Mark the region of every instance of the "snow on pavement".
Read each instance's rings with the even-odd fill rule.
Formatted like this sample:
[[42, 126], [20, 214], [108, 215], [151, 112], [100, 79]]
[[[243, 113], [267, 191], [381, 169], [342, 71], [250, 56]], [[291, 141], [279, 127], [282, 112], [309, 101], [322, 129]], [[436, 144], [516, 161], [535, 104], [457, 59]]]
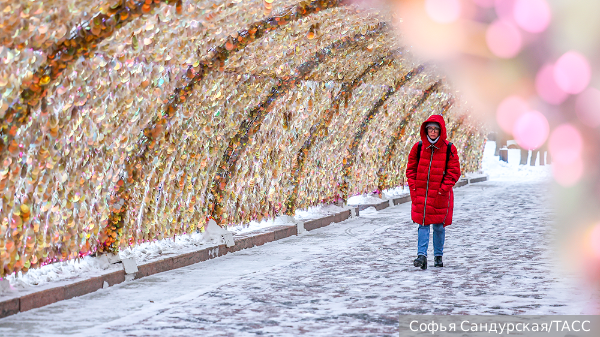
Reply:
[[[515, 180], [489, 181], [456, 189], [455, 223], [447, 229], [444, 268], [430, 268], [424, 271], [411, 266], [416, 254], [416, 225], [410, 222], [410, 204], [404, 204], [377, 212], [372, 208], [362, 211], [360, 217], [208, 261], [124, 283], [86, 295], [0, 319], [0, 335], [21, 336], [101, 336], [107, 334], [113, 336], [252, 336], [256, 335], [291, 336], [306, 333], [312, 336], [351, 335], [397, 335], [398, 314], [567, 314], [598, 313], [591, 300], [573, 277], [559, 273], [552, 247], [553, 233], [549, 188], [544, 180], [520, 179]], [[432, 265], [432, 244], [429, 261]]]

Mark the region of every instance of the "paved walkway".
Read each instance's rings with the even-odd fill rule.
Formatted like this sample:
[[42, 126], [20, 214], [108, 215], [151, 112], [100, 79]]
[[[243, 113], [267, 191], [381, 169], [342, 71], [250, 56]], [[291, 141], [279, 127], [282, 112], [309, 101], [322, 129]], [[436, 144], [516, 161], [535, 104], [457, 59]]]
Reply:
[[455, 224], [447, 228], [444, 268], [433, 268], [423, 271], [412, 266], [416, 251], [416, 228], [409, 218], [409, 203], [378, 212], [367, 210], [358, 218], [191, 266], [125, 283], [87, 295], [12, 316], [0, 320], [0, 336], [59, 336], [70, 335], [93, 336], [287, 336], [306, 335], [335, 336], [397, 335], [398, 314], [581, 314], [590, 302], [590, 296], [576, 293], [574, 281], [556, 273], [551, 246], [552, 231], [548, 189], [542, 182], [484, 182], [456, 190]]

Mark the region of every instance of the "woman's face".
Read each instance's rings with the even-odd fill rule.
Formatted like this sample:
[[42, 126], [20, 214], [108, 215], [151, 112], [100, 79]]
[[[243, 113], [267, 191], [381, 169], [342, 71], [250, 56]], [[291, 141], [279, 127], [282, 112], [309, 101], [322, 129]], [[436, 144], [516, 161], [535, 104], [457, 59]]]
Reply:
[[434, 140], [439, 137], [440, 131], [440, 129], [439, 128], [430, 126], [431, 127], [427, 127], [428, 137]]

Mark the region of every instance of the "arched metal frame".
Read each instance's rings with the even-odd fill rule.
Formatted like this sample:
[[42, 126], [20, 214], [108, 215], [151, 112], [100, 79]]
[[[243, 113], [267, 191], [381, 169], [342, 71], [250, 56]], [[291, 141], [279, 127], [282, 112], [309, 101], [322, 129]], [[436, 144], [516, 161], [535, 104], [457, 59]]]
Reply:
[[286, 214], [293, 215], [295, 210], [300, 176], [302, 175], [305, 161], [307, 157], [306, 155], [317, 141], [318, 137], [327, 132], [334, 114], [338, 113], [341, 103], [348, 100], [354, 90], [364, 82], [364, 78], [368, 75], [372, 75], [393, 62], [393, 55], [387, 55], [368, 65], [365, 70], [350, 82], [344, 83], [340, 90], [333, 100], [330, 107], [322, 115], [314, 125], [310, 129], [309, 137], [304, 142], [296, 156], [296, 162], [292, 171], [293, 172], [291, 180], [292, 190], [286, 203]]
[[351, 37], [345, 37], [316, 52], [310, 60], [305, 62], [298, 67], [295, 72], [297, 75], [292, 78], [285, 78], [277, 85], [271, 88], [269, 96], [249, 113], [249, 117], [242, 124], [237, 134], [229, 141], [229, 145], [220, 162], [217, 173], [214, 178], [211, 188], [211, 192], [213, 199], [209, 206], [210, 216], [214, 218], [220, 223], [223, 206], [222, 203], [223, 193], [230, 179], [229, 173], [234, 173], [233, 169], [238, 159], [245, 149], [250, 139], [260, 128], [262, 121], [268, 112], [271, 106], [277, 99], [285, 94], [299, 81], [306, 77], [321, 63], [327, 58], [332, 56], [335, 52], [366, 43], [371, 39], [379, 35], [386, 29], [387, 25], [383, 23], [373, 30], [369, 31], [365, 34], [357, 34]]
[[350, 173], [356, 157], [358, 147], [372, 119], [376, 116], [380, 109], [390, 97], [396, 93], [396, 92], [413, 78], [424, 70], [424, 66], [422, 65], [410, 71], [401, 78], [396, 81], [373, 106], [364, 117], [359, 129], [355, 134], [348, 150], [348, 154], [343, 161], [342, 176], [340, 186], [341, 197], [345, 202], [348, 198], [348, 185]]
[[[231, 53], [241, 50], [248, 44], [270, 31], [278, 29], [293, 21], [301, 19], [317, 12], [346, 4], [345, 0], [319, 0], [311, 2], [303, 1], [284, 10], [282, 14], [274, 15], [251, 24], [246, 28], [238, 31], [237, 38], [230, 36], [225, 43], [213, 49], [211, 57], [197, 66], [188, 68], [190, 80], [186, 85], [175, 90], [162, 115], [158, 117], [143, 131], [135, 157], [129, 160], [124, 169], [125, 174], [119, 188], [111, 199], [111, 208], [116, 211], [111, 212], [106, 234], [111, 242], [103, 244], [102, 250], [117, 251], [114, 243], [119, 241], [112, 232], [117, 234], [123, 225], [123, 218], [121, 214], [127, 212], [128, 191], [131, 185], [136, 183], [136, 178], [139, 174], [136, 170], [140, 162], [144, 161], [147, 149], [153, 147], [157, 140], [161, 138], [166, 124], [174, 115], [179, 105], [194, 91], [194, 86], [211, 71], [219, 68]], [[175, 3], [177, 13], [181, 13], [181, 1], [159, 0], [148, 3], [144, 2], [123, 1], [110, 8], [108, 14], [98, 13], [90, 21], [79, 26], [75, 34], [68, 39], [52, 47], [48, 63], [39, 67], [34, 76], [38, 81], [22, 91], [17, 102], [10, 106], [1, 122], [0, 133], [5, 133], [7, 141], [0, 137], [0, 160], [4, 159], [5, 150], [11, 143], [17, 129], [28, 120], [31, 109], [41, 103], [42, 110], [46, 108], [45, 96], [48, 86], [56, 82], [61, 76], [64, 70], [80, 57], [88, 57], [90, 52], [95, 49], [100, 42], [128, 23], [151, 11], [164, 2], [168, 4]], [[101, 28], [96, 28], [98, 22], [102, 23]], [[118, 207], [112, 207], [116, 204], [122, 205]]]
[[[10, 141], [19, 127], [26, 122], [29, 116], [31, 109], [42, 102], [42, 109], [46, 108], [43, 100], [47, 93], [47, 88], [61, 77], [65, 69], [71, 65], [80, 57], [88, 57], [90, 52], [94, 50], [100, 42], [109, 37], [116, 31], [128, 23], [150, 12], [156, 7], [164, 3], [172, 3], [176, 1], [158, 0], [148, 4], [144, 1], [122, 1], [109, 9], [108, 14], [98, 13], [89, 21], [80, 25], [73, 31], [73, 35], [68, 39], [50, 47], [47, 58], [49, 61], [38, 68], [34, 74], [34, 83], [22, 90], [18, 101], [12, 104], [6, 112], [1, 124], [0, 132], [8, 134]], [[0, 136], [0, 160], [2, 158], [3, 141]], [[177, 1], [178, 14], [181, 10], [181, 0]]]
[[117, 212], [111, 212], [108, 221], [112, 226], [105, 227], [105, 237], [109, 239], [98, 249], [115, 252], [118, 248], [119, 237], [124, 224], [124, 219], [122, 215], [128, 210], [129, 191], [137, 181], [137, 177], [141, 175], [137, 170], [141, 162], [147, 160], [146, 151], [150, 148], [154, 147], [165, 131], [165, 127], [169, 120], [172, 119], [180, 105], [194, 92], [194, 87], [211, 71], [219, 69], [232, 53], [242, 50], [245, 46], [268, 32], [281, 28], [289, 23], [325, 9], [333, 8], [343, 4], [344, 0], [320, 0], [311, 2], [302, 2], [286, 10], [283, 15], [273, 16], [251, 24], [246, 28], [237, 32], [238, 38], [229, 37], [226, 42], [212, 50], [212, 55], [208, 61], [199, 62], [197, 67], [189, 67], [187, 72], [190, 78], [189, 82], [184, 86], [176, 89], [163, 111], [152, 123], [143, 130], [138, 149], [134, 151], [135, 157], [129, 160], [124, 170], [127, 177], [111, 199], [113, 204], [121, 204], [118, 208], [112, 207]]

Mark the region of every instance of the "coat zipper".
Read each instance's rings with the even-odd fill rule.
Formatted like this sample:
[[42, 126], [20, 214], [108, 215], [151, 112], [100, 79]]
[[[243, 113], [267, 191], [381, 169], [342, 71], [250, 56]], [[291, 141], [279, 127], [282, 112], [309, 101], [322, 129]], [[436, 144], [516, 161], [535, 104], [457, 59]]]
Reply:
[[445, 224], [445, 222], [447, 218], [448, 213], [449, 213], [450, 198], [450, 194], [449, 192], [448, 202], [447, 211], [446, 215], [442, 224]]
[[428, 194], [429, 185], [430, 175], [431, 166], [434, 152], [434, 147], [431, 147], [431, 156], [428, 171], [427, 183], [426, 188], [426, 192], [424, 208], [423, 225], [425, 225], [426, 209]]
[[[448, 198], [448, 202], [447, 211], [444, 220], [442, 224], [446, 225], [445, 224], [445, 222], [449, 213], [450, 203], [450, 192], [452, 192], [452, 190], [450, 190]], [[442, 182], [443, 182], [446, 175], [447, 167], [446, 167], [444, 172], [443, 175]]]

